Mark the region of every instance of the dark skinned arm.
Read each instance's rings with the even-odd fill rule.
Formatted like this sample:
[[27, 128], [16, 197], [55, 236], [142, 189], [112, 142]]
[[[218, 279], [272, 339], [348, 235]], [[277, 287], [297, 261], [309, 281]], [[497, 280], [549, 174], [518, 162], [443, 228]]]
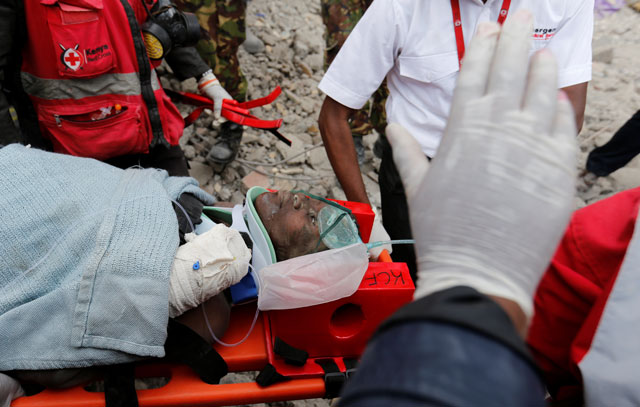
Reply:
[[579, 134], [583, 125], [587, 94], [588, 82], [578, 84], [569, 86], [562, 89], [567, 95], [573, 107], [575, 114], [577, 129]]
[[527, 335], [528, 330], [528, 326], [526, 314], [522, 310], [518, 304], [514, 301], [503, 297], [493, 296], [487, 296], [490, 298], [501, 307], [503, 311], [507, 314], [513, 324], [516, 331], [524, 340]]
[[323, 103], [319, 117], [319, 127], [326, 151], [334, 171], [345, 193], [347, 200], [370, 204], [357, 160], [356, 152], [348, 119], [353, 112], [351, 108], [343, 105], [327, 96]]

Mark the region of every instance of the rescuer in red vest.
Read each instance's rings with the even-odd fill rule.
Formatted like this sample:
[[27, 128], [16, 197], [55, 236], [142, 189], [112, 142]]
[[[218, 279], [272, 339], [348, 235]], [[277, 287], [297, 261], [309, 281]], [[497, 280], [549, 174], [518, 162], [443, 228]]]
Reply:
[[637, 306], [640, 302], [637, 290], [639, 275], [640, 233], [638, 217], [640, 206], [640, 187], [617, 193], [617, 194], [576, 211], [552, 260], [537, 289], [534, 300], [535, 310], [527, 341], [544, 376], [546, 387], [555, 405], [617, 406], [624, 405], [637, 405], [640, 395], [635, 377], [631, 371], [640, 361], [640, 348], [637, 344], [638, 317]]
[[0, 7], [0, 70], [3, 90], [0, 94], [0, 145], [18, 141], [62, 153], [99, 159], [121, 167], [137, 165], [167, 169], [171, 175], [188, 175], [188, 167], [183, 153], [178, 144], [184, 125], [180, 113], [165, 93], [154, 68], [165, 58], [178, 79], [197, 78], [201, 92], [213, 100], [214, 114], [219, 115], [223, 99], [232, 99], [191, 45], [201, 38], [201, 29], [195, 16], [180, 12], [167, 0], [127, 0], [115, 1], [93, 0], [9, 0]]

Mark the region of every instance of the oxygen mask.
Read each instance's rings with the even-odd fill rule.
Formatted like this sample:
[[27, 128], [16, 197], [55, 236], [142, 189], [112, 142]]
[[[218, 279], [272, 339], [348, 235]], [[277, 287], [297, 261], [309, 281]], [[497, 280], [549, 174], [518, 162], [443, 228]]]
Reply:
[[[316, 249], [322, 242], [328, 249], [335, 249], [345, 247], [357, 243], [362, 243], [359, 232], [359, 229], [351, 210], [337, 203], [309, 193], [304, 191], [291, 191], [294, 193], [300, 192], [313, 199], [321, 201], [328, 204], [318, 212], [317, 219], [320, 235]], [[415, 244], [414, 240], [410, 239], [404, 239], [375, 242], [366, 243], [367, 249], [369, 249], [387, 244]]]
[[321, 242], [331, 249], [339, 248], [356, 243], [361, 242], [357, 225], [352, 218], [349, 210], [343, 207], [337, 208], [331, 205], [327, 205], [319, 211], [317, 218], [319, 223], [320, 239], [319, 243]]
[[292, 193], [301, 193], [311, 198], [322, 202], [326, 204], [317, 214], [316, 219], [320, 236], [316, 248], [317, 248], [323, 243], [328, 249], [334, 249], [344, 247], [352, 244], [361, 242], [357, 225], [350, 210], [342, 206], [337, 203], [309, 193], [305, 191], [292, 191]]

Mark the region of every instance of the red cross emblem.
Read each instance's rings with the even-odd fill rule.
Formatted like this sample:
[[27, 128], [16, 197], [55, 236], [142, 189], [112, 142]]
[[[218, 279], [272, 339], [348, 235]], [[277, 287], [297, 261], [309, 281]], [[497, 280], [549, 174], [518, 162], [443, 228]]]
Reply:
[[82, 54], [77, 51], [79, 44], [76, 44], [74, 48], [66, 48], [61, 44], [59, 44], [63, 51], [60, 56], [62, 64], [69, 69], [76, 71], [83, 65], [84, 61]]

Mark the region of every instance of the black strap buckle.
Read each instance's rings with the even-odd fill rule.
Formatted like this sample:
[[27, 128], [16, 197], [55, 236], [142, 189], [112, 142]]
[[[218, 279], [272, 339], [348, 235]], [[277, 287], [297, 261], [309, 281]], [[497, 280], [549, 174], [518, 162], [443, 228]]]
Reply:
[[324, 375], [325, 389], [326, 392], [325, 397], [331, 399], [339, 396], [343, 386], [346, 381], [346, 377], [344, 373], [340, 372], [333, 372], [331, 373], [327, 373]]
[[350, 368], [352, 369], [347, 369], [345, 373], [346, 379], [346, 380], [350, 380], [352, 376], [358, 370], [355, 368]]
[[324, 378], [326, 395], [325, 393], [325, 398], [333, 398], [338, 397], [344, 384], [346, 381], [346, 377], [345, 373], [341, 372], [337, 365], [333, 359], [327, 358], [329, 359], [322, 359], [316, 360], [316, 363], [321, 366], [321, 367], [325, 373]]

